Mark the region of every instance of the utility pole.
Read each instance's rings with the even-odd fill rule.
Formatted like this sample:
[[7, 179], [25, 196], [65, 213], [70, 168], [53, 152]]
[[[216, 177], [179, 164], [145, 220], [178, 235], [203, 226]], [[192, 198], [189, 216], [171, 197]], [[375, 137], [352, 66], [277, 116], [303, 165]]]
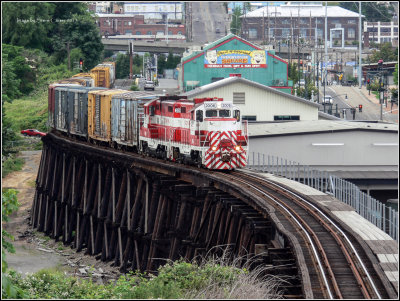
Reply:
[[67, 41], [67, 50], [68, 66], [68, 70], [71, 70], [70, 54], [70, 41]]
[[361, 75], [362, 69], [362, 47], [361, 30], [361, 1], [359, 1], [359, 73], [359, 89], [361, 89], [362, 85], [362, 73]]
[[[327, 48], [327, 1], [325, 1], [325, 56], [324, 60], [325, 64], [325, 71], [323, 76], [324, 80], [323, 82], [324, 84], [324, 94], [323, 103], [325, 100], [326, 87], [327, 75], [327, 55], [328, 57]], [[325, 112], [325, 104], [324, 106], [324, 114]]]
[[129, 53], [130, 67], [130, 71], [129, 78], [132, 79], [133, 77], [133, 47], [134, 49], [133, 45], [133, 41], [129, 41]]

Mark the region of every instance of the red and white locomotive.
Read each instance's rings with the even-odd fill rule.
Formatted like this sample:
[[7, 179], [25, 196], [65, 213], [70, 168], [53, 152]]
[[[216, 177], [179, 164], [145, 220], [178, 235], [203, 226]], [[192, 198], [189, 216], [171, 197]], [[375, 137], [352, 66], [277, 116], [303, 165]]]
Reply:
[[194, 164], [198, 166], [203, 166], [208, 169], [227, 170], [244, 167], [247, 162], [247, 153], [248, 143], [247, 122], [242, 123], [240, 111], [232, 102], [225, 101], [221, 98], [206, 98], [190, 100], [182, 96], [162, 96], [144, 104], [144, 120], [140, 127], [140, 143], [139, 150], [145, 153], [154, 155], [158, 157], [184, 163]]

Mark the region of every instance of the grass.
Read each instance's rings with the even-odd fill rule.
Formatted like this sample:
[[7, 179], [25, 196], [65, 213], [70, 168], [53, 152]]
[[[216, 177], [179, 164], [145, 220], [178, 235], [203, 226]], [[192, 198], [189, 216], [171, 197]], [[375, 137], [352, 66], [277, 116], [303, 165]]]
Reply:
[[43, 89], [35, 93], [33, 93], [29, 96], [26, 96], [22, 98], [13, 100], [11, 103], [4, 103], [4, 108], [6, 117], [12, 120], [12, 127], [13, 131], [18, 132], [23, 129], [31, 128], [35, 128], [41, 131], [47, 131], [47, 127], [46, 125], [48, 113], [47, 110], [48, 105], [47, 102], [47, 90]]

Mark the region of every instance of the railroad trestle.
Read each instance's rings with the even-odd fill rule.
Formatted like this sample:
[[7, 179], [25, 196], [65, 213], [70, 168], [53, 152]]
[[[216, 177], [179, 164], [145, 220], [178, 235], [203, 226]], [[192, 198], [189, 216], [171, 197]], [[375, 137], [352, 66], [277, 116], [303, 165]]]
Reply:
[[276, 274], [294, 275], [287, 284], [290, 295], [301, 295], [297, 266], [291, 250], [282, 240], [273, 223], [259, 211], [236, 196], [234, 192], [225, 191], [208, 179], [202, 178], [201, 172], [188, 174], [129, 159], [130, 153], [109, 149], [102, 152], [102, 148], [89, 145], [78, 147], [82, 142], [69, 143], [66, 139], [49, 134], [43, 140], [43, 149], [36, 184], [36, 189], [31, 212], [31, 226], [51, 237], [75, 248], [77, 252], [83, 251], [103, 261], [112, 261], [123, 272], [134, 270], [156, 272], [157, 268], [168, 260], [175, 260], [182, 258], [188, 260], [209, 254], [222, 255], [223, 247], [229, 247], [232, 256], [248, 259], [256, 257], [255, 264], [266, 264], [270, 266], [269, 273]]

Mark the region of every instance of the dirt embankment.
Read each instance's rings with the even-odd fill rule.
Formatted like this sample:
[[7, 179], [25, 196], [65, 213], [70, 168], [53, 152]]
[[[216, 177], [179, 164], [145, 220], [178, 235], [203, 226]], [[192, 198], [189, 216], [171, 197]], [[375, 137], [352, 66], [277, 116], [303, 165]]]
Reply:
[[111, 267], [111, 263], [105, 263], [97, 260], [92, 256], [84, 255], [85, 250], [77, 253], [68, 246], [64, 246], [61, 242], [56, 242], [52, 239], [33, 229], [29, 224], [30, 212], [35, 191], [35, 182], [41, 158], [41, 151], [23, 151], [20, 156], [25, 159], [25, 163], [21, 171], [11, 173], [6, 178], [2, 179], [2, 188], [12, 188], [18, 191], [18, 200], [21, 205], [18, 211], [11, 216], [10, 220], [7, 224], [3, 225], [4, 229], [14, 236], [14, 240], [13, 244], [16, 251], [14, 254], [6, 253], [6, 259], [9, 267], [24, 275], [28, 273], [34, 273], [42, 269], [48, 269], [60, 271], [66, 271], [67, 273], [82, 277], [87, 277], [91, 275], [100, 282], [107, 279], [115, 279], [119, 274], [118, 267]]

